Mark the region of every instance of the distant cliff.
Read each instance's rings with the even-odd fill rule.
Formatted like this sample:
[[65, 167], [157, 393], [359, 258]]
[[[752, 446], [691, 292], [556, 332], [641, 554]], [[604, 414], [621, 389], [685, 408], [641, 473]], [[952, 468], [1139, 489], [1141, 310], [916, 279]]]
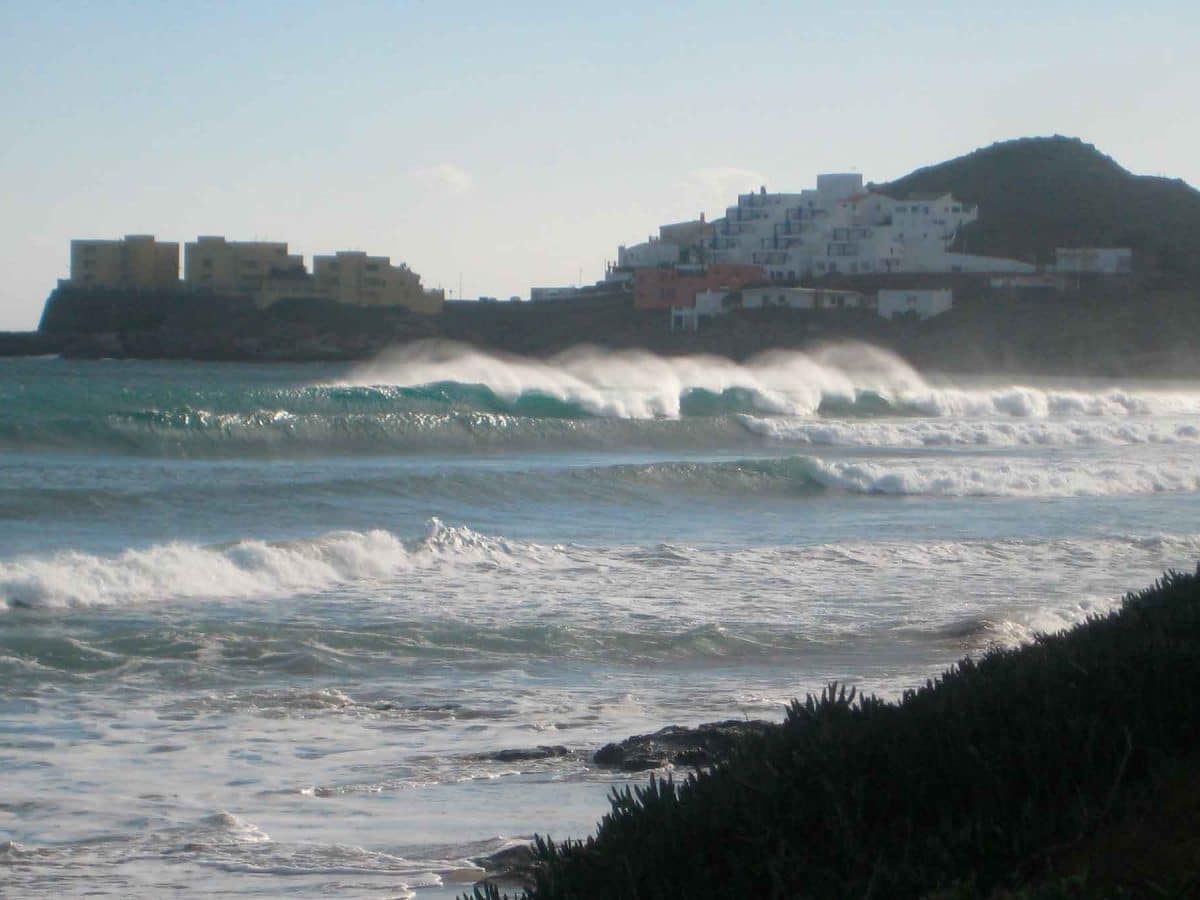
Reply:
[[1133, 247], [1138, 271], [1156, 270], [1167, 276], [1200, 278], [1200, 192], [1179, 179], [1133, 175], [1093, 146], [1074, 138], [1057, 136], [1005, 141], [949, 161], [921, 169], [876, 189], [890, 196], [903, 197], [913, 192], [949, 191], [964, 202], [980, 205], [980, 219], [962, 230], [956, 249], [1041, 263], [1052, 263], [1055, 247]]

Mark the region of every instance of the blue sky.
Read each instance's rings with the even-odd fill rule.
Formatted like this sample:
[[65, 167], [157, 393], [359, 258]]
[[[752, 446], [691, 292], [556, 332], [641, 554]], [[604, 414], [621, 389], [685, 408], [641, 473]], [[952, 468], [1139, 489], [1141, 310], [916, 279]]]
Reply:
[[818, 171], [856, 170], [878, 182], [1008, 137], [1060, 133], [1083, 137], [1135, 172], [1176, 176], [1200, 185], [1200, 5], [1189, 2], [893, 3], [563, 3], [69, 2], [0, 0], [0, 266], [0, 329], [33, 328], [55, 279], [67, 276], [69, 238], [149, 233], [183, 242], [201, 233], [289, 241], [295, 253], [361, 249], [405, 261], [430, 284], [474, 295], [527, 295], [530, 285], [595, 280], [620, 243], [636, 243], [665, 222], [719, 212], [737, 192], [764, 183], [779, 191], [811, 186]]

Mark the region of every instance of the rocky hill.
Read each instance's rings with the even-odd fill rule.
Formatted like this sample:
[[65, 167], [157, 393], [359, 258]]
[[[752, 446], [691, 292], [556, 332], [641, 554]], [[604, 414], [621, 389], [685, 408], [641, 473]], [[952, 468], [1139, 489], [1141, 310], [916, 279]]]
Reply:
[[923, 168], [890, 183], [873, 187], [891, 196], [902, 197], [914, 192], [951, 191], [960, 200], [981, 206], [980, 219], [962, 231], [958, 249], [1043, 263], [1052, 261], [1055, 246], [1126, 246], [1135, 249], [1138, 270], [1154, 269], [1173, 277], [1200, 277], [1200, 192], [1180, 179], [1134, 175], [1094, 147], [1076, 138], [1056, 136], [1001, 142], [949, 161]]

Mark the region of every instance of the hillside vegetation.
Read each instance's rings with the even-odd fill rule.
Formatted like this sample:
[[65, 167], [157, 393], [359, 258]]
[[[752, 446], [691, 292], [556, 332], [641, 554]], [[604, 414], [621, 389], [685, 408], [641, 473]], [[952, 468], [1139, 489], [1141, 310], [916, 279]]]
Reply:
[[[937, 680], [891, 704], [832, 686], [819, 697], [793, 703], [782, 726], [738, 744], [728, 761], [679, 783], [658, 779], [645, 788], [617, 792], [596, 836], [581, 842], [537, 842], [534, 898], [803, 897], [1198, 896], [1200, 890], [1200, 693], [1200, 573], [1170, 575], [1148, 590], [1128, 596], [1119, 611], [1018, 649], [992, 651], [977, 661], [965, 660]], [[501, 896], [486, 885], [476, 897]]]
[[1126, 246], [1135, 249], [1137, 270], [1154, 269], [1177, 276], [1200, 276], [1200, 192], [1179, 179], [1133, 175], [1093, 146], [1076, 139], [1058, 136], [1004, 141], [955, 159], [921, 169], [876, 189], [900, 198], [914, 192], [951, 191], [957, 198], [980, 207], [980, 219], [963, 230], [957, 249], [1042, 263], [1052, 262], [1055, 247], [1079, 246]]

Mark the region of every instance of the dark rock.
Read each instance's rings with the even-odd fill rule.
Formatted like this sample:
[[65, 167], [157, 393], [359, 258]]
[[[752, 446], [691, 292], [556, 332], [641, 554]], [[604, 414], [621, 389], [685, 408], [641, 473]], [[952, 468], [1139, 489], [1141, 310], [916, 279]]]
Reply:
[[548, 746], [544, 745], [538, 747], [507, 749], [478, 755], [473, 758], [484, 761], [513, 762], [537, 760], [567, 756], [569, 752], [566, 747], [559, 745]]
[[694, 728], [669, 726], [651, 734], [631, 737], [619, 743], [608, 743], [594, 754], [593, 760], [597, 765], [633, 772], [662, 767], [668, 764], [693, 767], [711, 766], [727, 756], [736, 742], [747, 735], [762, 734], [775, 725], [762, 720], [728, 720], [720, 722], [702, 724]]
[[532, 844], [521, 844], [506, 848], [489, 855], [471, 860], [483, 868], [486, 874], [477, 884], [490, 882], [499, 887], [509, 887], [530, 888], [534, 886], [533, 870], [535, 863]]
[[32, 356], [62, 353], [63, 342], [55, 336], [42, 334], [37, 332], [0, 332], [0, 357], [9, 356]]

